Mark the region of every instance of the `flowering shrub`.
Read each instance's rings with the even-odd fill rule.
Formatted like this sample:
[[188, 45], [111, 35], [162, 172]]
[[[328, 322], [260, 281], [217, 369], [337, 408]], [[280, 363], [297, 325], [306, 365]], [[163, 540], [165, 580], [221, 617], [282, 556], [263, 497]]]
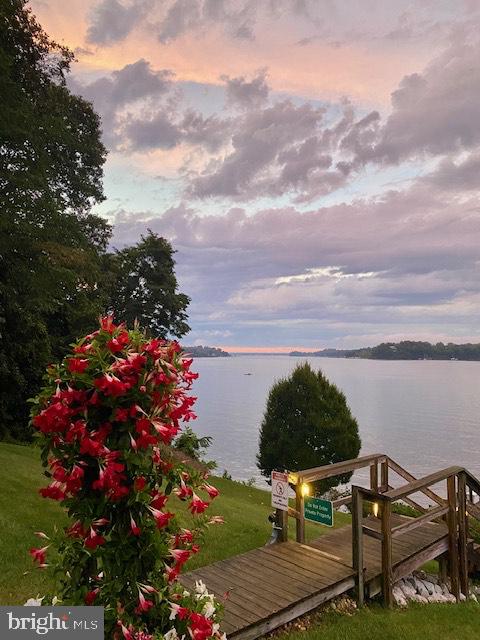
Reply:
[[[54, 562], [60, 601], [65, 604], [101, 605], [105, 607], [105, 637], [145, 640], [168, 633], [171, 640], [177, 628], [180, 635], [188, 634], [194, 640], [203, 640], [218, 635], [218, 605], [206, 591], [191, 596], [175, 581], [188, 559], [199, 550], [198, 542], [208, 521], [205, 511], [219, 492], [206, 481], [206, 472], [185, 467], [170, 455], [169, 445], [180, 429], [180, 424], [195, 417], [192, 409], [195, 399], [188, 394], [196, 374], [190, 371], [191, 361], [184, 357], [177, 343], [148, 338], [141, 330], [116, 326], [110, 316], [102, 319], [98, 330], [79, 341], [61, 364], [48, 367], [48, 384], [33, 402], [32, 422], [41, 440], [43, 465], [51, 482], [39, 492], [43, 497], [60, 501], [71, 520], [70, 526], [51, 540], [43, 531], [36, 534], [46, 540], [43, 547], [29, 551], [39, 567], [48, 566], [49, 546], [57, 545], [58, 553]], [[174, 514], [177, 500], [186, 502], [194, 523], [190, 529], [181, 529]], [[53, 600], [45, 597], [44, 605]]]

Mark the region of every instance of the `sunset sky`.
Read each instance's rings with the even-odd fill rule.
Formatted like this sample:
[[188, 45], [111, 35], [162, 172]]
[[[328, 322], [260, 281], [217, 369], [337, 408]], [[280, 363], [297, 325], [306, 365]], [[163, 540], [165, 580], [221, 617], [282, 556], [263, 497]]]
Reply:
[[32, 0], [31, 8], [50, 36], [74, 49], [77, 59], [68, 82], [72, 90], [91, 100], [102, 119], [103, 140], [110, 152], [105, 169], [105, 201], [95, 209], [114, 223], [114, 247], [133, 243], [149, 228], [167, 237], [175, 248], [180, 289], [192, 298], [189, 313], [192, 330], [185, 343], [222, 346], [235, 351], [365, 347], [385, 340], [480, 341], [480, 4], [479, 0], [87, 0]]

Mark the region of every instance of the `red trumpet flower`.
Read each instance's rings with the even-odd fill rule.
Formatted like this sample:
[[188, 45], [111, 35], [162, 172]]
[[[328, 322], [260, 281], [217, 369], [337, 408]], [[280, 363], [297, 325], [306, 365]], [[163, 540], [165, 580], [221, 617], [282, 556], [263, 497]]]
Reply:
[[193, 494], [192, 501], [189, 506], [189, 510], [190, 510], [192, 514], [201, 514], [209, 507], [209, 503], [202, 500], [194, 493]]
[[207, 483], [205, 483], [202, 487], [208, 494], [209, 495], [211, 499], [213, 499], [218, 496], [220, 492], [216, 488], [211, 485]]
[[88, 367], [89, 363], [89, 359], [75, 358], [70, 358], [67, 363], [68, 370], [72, 373], [76, 373], [83, 374]]
[[44, 565], [46, 560], [46, 552], [49, 547], [49, 545], [46, 546], [42, 548], [31, 548], [29, 552], [31, 556], [34, 561], [39, 563], [39, 565]]

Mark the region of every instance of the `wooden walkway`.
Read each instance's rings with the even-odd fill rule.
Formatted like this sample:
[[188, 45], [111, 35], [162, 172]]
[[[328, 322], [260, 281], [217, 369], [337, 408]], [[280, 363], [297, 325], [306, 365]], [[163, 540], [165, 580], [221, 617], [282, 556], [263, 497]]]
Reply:
[[[228, 636], [237, 640], [252, 640], [302, 615], [335, 597], [352, 589], [355, 585], [355, 576], [352, 567], [352, 527], [346, 526], [324, 535], [308, 545], [294, 542], [286, 542], [270, 545], [218, 562], [183, 575], [180, 580], [186, 588], [192, 589], [196, 580], [202, 580], [225, 606], [222, 628]], [[395, 542], [393, 549], [394, 568], [399, 571], [399, 578], [449, 549], [446, 525], [428, 523]], [[373, 596], [380, 591], [381, 563], [381, 541], [368, 536], [364, 547], [365, 577], [368, 594]], [[371, 527], [375, 525], [370, 518], [364, 521]]]
[[[194, 589], [195, 581], [202, 580], [224, 605], [225, 611], [221, 627], [233, 640], [252, 640], [312, 610], [336, 596], [353, 589], [358, 605], [362, 606], [365, 598], [381, 593], [385, 606], [393, 606], [392, 588], [395, 582], [432, 559], [439, 558], [442, 577], [446, 577], [447, 566], [453, 593], [459, 601], [461, 592], [468, 593], [468, 570], [480, 567], [480, 548], [469, 539], [469, 518], [480, 520], [480, 481], [462, 467], [451, 467], [418, 479], [386, 455], [376, 454], [322, 467], [289, 473], [289, 482], [295, 489], [295, 508], [276, 512], [277, 542], [181, 575], [180, 581], [187, 589]], [[370, 469], [370, 488], [352, 486], [352, 494], [334, 501], [334, 509], [349, 503], [352, 516], [352, 525], [333, 530], [306, 544], [305, 538], [304, 495], [309, 483], [346, 474], [365, 467]], [[414, 518], [396, 515], [392, 506], [398, 500], [415, 508], [418, 515]], [[296, 542], [288, 541], [288, 517], [296, 518]], [[402, 479], [403, 485], [393, 489], [390, 476], [392, 472]], [[446, 498], [437, 493], [436, 486], [446, 481]], [[424, 506], [426, 497], [431, 502], [429, 507]]]

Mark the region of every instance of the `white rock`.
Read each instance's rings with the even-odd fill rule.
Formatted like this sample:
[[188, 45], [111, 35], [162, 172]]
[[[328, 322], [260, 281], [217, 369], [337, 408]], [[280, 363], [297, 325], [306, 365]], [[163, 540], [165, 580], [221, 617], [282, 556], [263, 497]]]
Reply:
[[453, 594], [449, 594], [444, 596], [447, 600], [449, 602], [453, 604], [457, 602], [455, 596]]
[[440, 594], [436, 592], [433, 597], [435, 598], [437, 602], [442, 603], [447, 603], [448, 601], [448, 599], [442, 594]]
[[448, 586], [446, 584], [442, 584], [444, 585], [441, 585], [443, 595], [450, 595], [450, 592]]
[[476, 595], [473, 593], [471, 593], [469, 597], [469, 599], [473, 601], [478, 603], [478, 599]]
[[423, 580], [423, 583], [428, 592], [430, 596], [434, 594], [435, 591], [433, 583], [427, 580]]
[[412, 600], [419, 603], [424, 604], [428, 604], [428, 602], [427, 598], [416, 593], [415, 594], [413, 598], [412, 596]]
[[403, 581], [403, 582], [400, 587], [404, 593], [407, 598], [411, 598], [415, 595], [416, 591], [414, 587], [411, 585], [409, 581]]
[[442, 595], [443, 592], [441, 587], [437, 584], [434, 584], [434, 590], [436, 594]]
[[462, 602], [466, 601], [467, 598], [466, 598], [465, 594], [461, 593], [460, 594], [460, 601]]
[[41, 606], [43, 601], [44, 597], [40, 598], [38, 595], [37, 598], [31, 598], [26, 601], [24, 605], [25, 606]]
[[422, 581], [416, 578], [415, 579], [415, 588], [417, 593], [423, 597], [426, 598], [429, 594], [427, 590]]
[[395, 602], [398, 606], [406, 607], [407, 606], [407, 602], [405, 598], [402, 590], [396, 586], [394, 586], [392, 590], [392, 592]]

